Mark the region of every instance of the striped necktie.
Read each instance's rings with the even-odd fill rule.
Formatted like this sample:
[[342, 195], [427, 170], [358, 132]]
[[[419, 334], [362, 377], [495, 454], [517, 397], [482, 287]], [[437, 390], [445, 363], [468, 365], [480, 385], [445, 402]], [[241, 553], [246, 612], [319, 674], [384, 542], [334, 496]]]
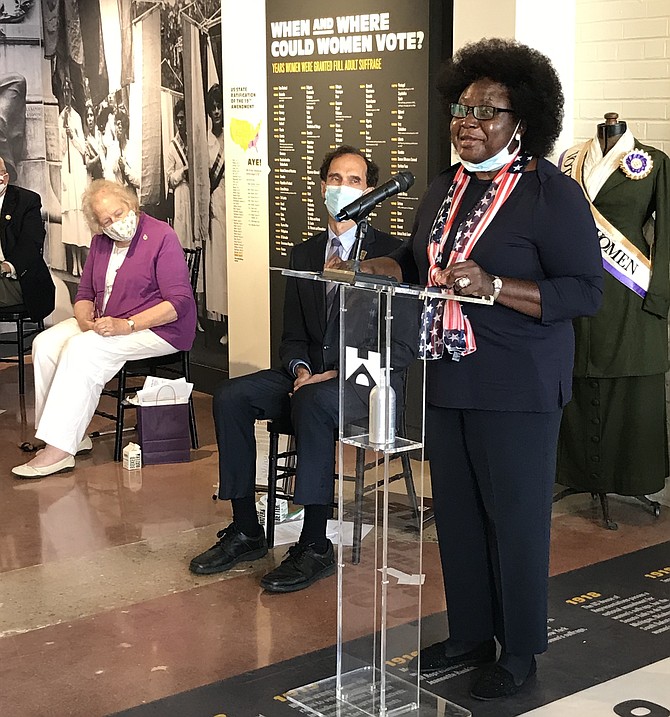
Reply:
[[[329, 282], [326, 287], [326, 306], [327, 310], [326, 314], [327, 318], [330, 315], [333, 305], [338, 294], [337, 289], [339, 285], [335, 282]], [[338, 237], [333, 237], [328, 252], [327, 261], [336, 256], [340, 257], [341, 255], [342, 245]]]

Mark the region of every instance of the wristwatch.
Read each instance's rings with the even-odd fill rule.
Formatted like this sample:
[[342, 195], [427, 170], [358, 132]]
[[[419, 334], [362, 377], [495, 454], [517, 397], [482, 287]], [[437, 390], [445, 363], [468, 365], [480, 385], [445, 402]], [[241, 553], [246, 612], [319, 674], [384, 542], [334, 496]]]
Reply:
[[492, 281], [493, 292], [492, 297], [493, 301], [496, 301], [502, 289], [503, 283], [501, 278], [497, 276], [493, 276]]
[[126, 320], [130, 328], [131, 333], [134, 332], [135, 328], [135, 321], [129, 318]]

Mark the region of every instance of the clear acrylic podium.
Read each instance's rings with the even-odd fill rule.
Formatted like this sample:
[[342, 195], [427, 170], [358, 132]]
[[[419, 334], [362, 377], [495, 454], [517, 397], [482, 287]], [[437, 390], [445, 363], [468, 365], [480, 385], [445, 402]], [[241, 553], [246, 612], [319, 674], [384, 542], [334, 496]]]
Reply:
[[[397, 715], [423, 717], [470, 717], [471, 712], [421, 688], [418, 674], [405, 667], [419, 652], [421, 639], [422, 592], [425, 578], [422, 561], [424, 490], [424, 446], [425, 362], [416, 400], [420, 402], [421, 425], [414, 440], [404, 434], [404, 371], [392, 368], [398, 345], [394, 332], [407, 344], [405, 318], [417, 317], [413, 327], [418, 333], [418, 318], [423, 302], [447, 293], [396, 284], [351, 273], [346, 281], [338, 281], [340, 312], [340, 396], [338, 462], [338, 533], [337, 668], [334, 676], [286, 692], [287, 699], [318, 717], [393, 717]], [[408, 497], [391, 489], [402, 483], [391, 483], [395, 459], [408, 450], [421, 460], [414, 473], [419, 515], [413, 515]], [[353, 475], [357, 454], [362, 449], [371, 468], [366, 472], [366, 485], [374, 487], [363, 501], [346, 477]], [[352, 563], [352, 549], [345, 544], [345, 531], [362, 520], [364, 524], [359, 563]], [[334, 272], [317, 273], [282, 270], [283, 275], [306, 280], [327, 281]], [[397, 389], [396, 407], [393, 412], [392, 385]], [[479, 303], [492, 303], [486, 299], [473, 299]]]

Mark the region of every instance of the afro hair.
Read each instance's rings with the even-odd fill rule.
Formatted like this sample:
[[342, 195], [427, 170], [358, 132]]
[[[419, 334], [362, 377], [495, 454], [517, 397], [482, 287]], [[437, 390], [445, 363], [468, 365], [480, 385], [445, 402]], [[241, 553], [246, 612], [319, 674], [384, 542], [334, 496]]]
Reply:
[[540, 52], [516, 41], [504, 39], [485, 39], [464, 46], [440, 70], [437, 86], [447, 111], [451, 102], [457, 102], [463, 91], [474, 82], [486, 78], [505, 86], [508, 91], [511, 107], [516, 117], [523, 122], [526, 128], [522, 144], [524, 151], [535, 156], [546, 156], [550, 153], [560, 133], [562, 124], [564, 99], [559, 78], [550, 60]]

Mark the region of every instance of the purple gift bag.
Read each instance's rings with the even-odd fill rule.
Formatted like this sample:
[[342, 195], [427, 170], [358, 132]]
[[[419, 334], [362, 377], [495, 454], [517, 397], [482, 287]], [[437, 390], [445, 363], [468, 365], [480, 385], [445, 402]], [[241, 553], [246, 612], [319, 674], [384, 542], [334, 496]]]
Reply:
[[186, 462], [190, 461], [189, 404], [158, 404], [152, 405], [143, 405], [137, 406], [137, 422], [143, 465]]

